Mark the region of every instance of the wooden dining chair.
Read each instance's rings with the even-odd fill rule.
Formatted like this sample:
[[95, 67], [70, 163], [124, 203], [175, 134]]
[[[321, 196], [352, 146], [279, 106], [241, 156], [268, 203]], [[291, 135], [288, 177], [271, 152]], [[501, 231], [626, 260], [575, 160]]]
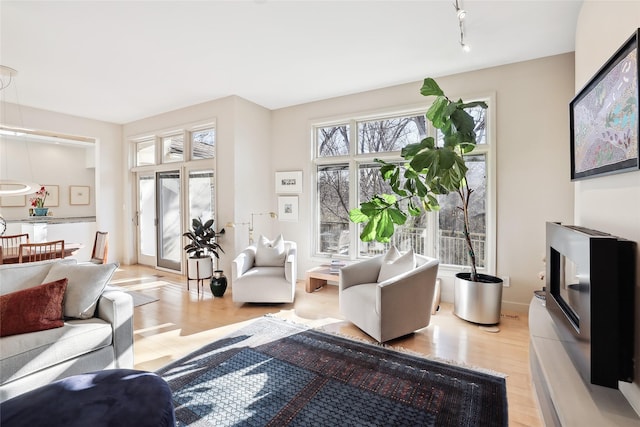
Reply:
[[48, 260], [59, 258], [64, 258], [64, 240], [59, 240], [55, 241], [38, 243], [27, 243], [19, 245], [19, 257], [18, 262], [21, 263]]
[[0, 236], [0, 247], [19, 247], [23, 243], [29, 243], [29, 236], [28, 232], [23, 234]]
[[108, 232], [97, 231], [95, 237], [93, 249], [90, 261], [91, 263], [100, 264], [106, 264], [108, 257]]
[[12, 235], [0, 236], [0, 264], [3, 264], [3, 253], [9, 253], [13, 251], [17, 251], [21, 243], [29, 243], [29, 235], [27, 232], [22, 234]]

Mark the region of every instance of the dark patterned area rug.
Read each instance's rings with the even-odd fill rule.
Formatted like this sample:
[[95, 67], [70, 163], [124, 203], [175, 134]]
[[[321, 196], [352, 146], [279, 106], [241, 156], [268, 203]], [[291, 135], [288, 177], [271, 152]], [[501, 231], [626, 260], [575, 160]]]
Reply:
[[263, 317], [232, 334], [208, 345], [158, 371], [171, 386], [179, 426], [480, 426], [508, 426], [506, 387], [504, 378], [414, 356], [374, 345], [359, 342], [321, 332], [275, 318]]

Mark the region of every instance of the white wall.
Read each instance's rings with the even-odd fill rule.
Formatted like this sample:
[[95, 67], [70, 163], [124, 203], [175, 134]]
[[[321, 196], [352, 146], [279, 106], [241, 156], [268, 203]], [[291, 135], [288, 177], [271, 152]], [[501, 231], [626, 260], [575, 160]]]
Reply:
[[[573, 53], [556, 56], [435, 79], [450, 96], [467, 98], [476, 95], [496, 94], [497, 114], [497, 275], [511, 277], [511, 287], [504, 289], [502, 308], [526, 311], [534, 290], [542, 287], [537, 273], [543, 269], [542, 257], [545, 251], [545, 221], [571, 222], [573, 215], [573, 189], [569, 180], [568, 103], [573, 96], [574, 80]], [[300, 220], [296, 223], [279, 223], [280, 230], [288, 237], [299, 242], [299, 277], [307, 269], [324, 261], [311, 258], [312, 209], [311, 146], [310, 124], [314, 120], [350, 114], [358, 114], [420, 103], [426, 105], [428, 100], [419, 94], [422, 81], [413, 83], [281, 109], [273, 112], [273, 170], [303, 170], [304, 193], [300, 195]], [[452, 277], [444, 280], [443, 299], [452, 301]]]
[[[235, 198], [234, 203], [235, 207], [233, 221], [237, 223], [250, 222], [252, 213], [276, 212], [277, 207], [271, 195], [273, 191], [272, 164], [271, 111], [265, 108], [236, 96], [234, 132], [234, 166]], [[272, 240], [276, 222], [268, 215], [254, 216], [254, 239], [258, 239], [261, 233]], [[248, 225], [239, 225], [234, 229], [226, 229], [235, 236], [235, 247], [244, 249], [249, 243]]]
[[[118, 125], [24, 106], [19, 106], [9, 103], [2, 103], [3, 115], [3, 124], [16, 127], [23, 127], [91, 138], [95, 139], [96, 143], [95, 156], [95, 186], [92, 187], [97, 229], [110, 232], [109, 253], [109, 261], [115, 261], [121, 260], [124, 246], [123, 219], [123, 208], [124, 200], [121, 192], [125, 186], [125, 170], [122, 163], [122, 127]], [[57, 164], [50, 165], [52, 169], [65, 170], [66, 163]], [[93, 240], [89, 242], [81, 242], [93, 246]], [[66, 197], [61, 190], [60, 198]]]
[[[87, 167], [86, 155], [87, 149], [83, 147], [65, 146], [26, 140], [18, 138], [3, 138], [0, 142], [0, 178], [11, 180], [21, 180], [38, 183], [45, 186], [48, 190], [53, 191], [54, 186], [58, 186], [58, 205], [53, 206], [54, 201], [50, 195], [45, 201], [45, 205], [55, 217], [68, 217], [95, 216], [95, 171], [93, 167]], [[0, 206], [0, 212], [5, 219], [12, 220], [28, 218], [28, 211], [31, 206], [29, 199], [34, 195], [22, 196], [26, 204], [21, 207], [14, 207]], [[70, 205], [69, 188], [73, 186], [90, 186], [90, 205]]]
[[[640, 326], [640, 171], [620, 174], [575, 182], [575, 222], [580, 225], [610, 233], [638, 242], [636, 269], [636, 318], [635, 355], [636, 365], [635, 380], [633, 384], [620, 383], [620, 388], [631, 403], [635, 405], [635, 410], [640, 413]], [[640, 2], [617, 1], [586, 1], [583, 5], [579, 18], [576, 33], [575, 66], [575, 88], [576, 94], [611, 56], [631, 35], [640, 25]]]

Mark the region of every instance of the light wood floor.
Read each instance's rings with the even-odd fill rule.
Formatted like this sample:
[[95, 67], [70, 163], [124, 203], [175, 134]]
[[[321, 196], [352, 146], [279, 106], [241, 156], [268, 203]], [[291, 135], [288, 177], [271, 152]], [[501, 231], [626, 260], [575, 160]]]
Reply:
[[[134, 351], [136, 368], [152, 371], [226, 334], [259, 317], [269, 313], [328, 331], [372, 342], [371, 338], [343, 319], [339, 312], [337, 287], [329, 285], [313, 293], [306, 293], [303, 281], [297, 284], [295, 304], [241, 304], [232, 302], [229, 288], [223, 298], [214, 298], [207, 286], [199, 294], [193, 281], [188, 292], [185, 277], [137, 265], [119, 267], [111, 283], [160, 299], [158, 301], [134, 308]], [[529, 365], [529, 337], [527, 316], [520, 313], [504, 313], [497, 333], [488, 332], [453, 315], [451, 305], [443, 303], [440, 310], [432, 319], [429, 326], [409, 336], [388, 342], [393, 347], [470, 366], [496, 371], [507, 375], [507, 386], [510, 426], [542, 426], [532, 386]]]

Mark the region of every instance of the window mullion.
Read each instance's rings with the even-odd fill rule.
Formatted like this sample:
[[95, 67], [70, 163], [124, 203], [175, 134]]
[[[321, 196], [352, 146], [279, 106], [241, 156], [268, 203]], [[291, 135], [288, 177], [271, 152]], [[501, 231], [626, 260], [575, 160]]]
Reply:
[[[350, 189], [349, 194], [350, 204], [349, 208], [352, 209], [359, 207], [359, 192], [358, 190], [360, 185], [359, 181], [358, 164], [355, 159], [357, 155], [359, 142], [358, 137], [357, 124], [357, 120], [350, 120], [350, 141], [353, 141], [350, 145], [350, 155], [351, 159], [349, 161], [350, 183]], [[359, 251], [358, 244], [359, 246], [359, 225], [349, 220], [349, 250], [348, 254], [350, 259], [356, 259]]]

